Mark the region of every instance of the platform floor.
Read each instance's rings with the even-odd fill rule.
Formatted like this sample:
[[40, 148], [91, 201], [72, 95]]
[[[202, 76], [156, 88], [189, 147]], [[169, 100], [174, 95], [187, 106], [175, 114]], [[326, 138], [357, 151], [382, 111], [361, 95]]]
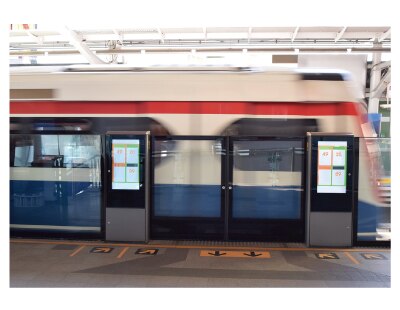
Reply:
[[235, 243], [188, 241], [152, 241], [148, 244], [119, 244], [100, 242], [10, 239], [10, 287], [175, 287], [179, 288], [190, 287], [364, 287], [391, 287], [390, 248], [313, 249], [307, 248], [302, 244], [266, 243]]

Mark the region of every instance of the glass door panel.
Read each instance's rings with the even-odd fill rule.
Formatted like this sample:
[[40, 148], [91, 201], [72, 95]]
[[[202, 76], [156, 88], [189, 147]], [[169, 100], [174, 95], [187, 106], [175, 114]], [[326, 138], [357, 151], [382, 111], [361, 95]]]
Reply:
[[252, 138], [231, 138], [230, 149], [230, 195], [230, 204], [228, 230], [230, 240], [293, 241], [304, 241], [303, 190], [304, 180], [304, 139], [271, 139], [250, 137]]
[[101, 136], [84, 134], [11, 134], [10, 139], [10, 226], [13, 233], [31, 237], [38, 236], [58, 236], [63, 237], [73, 234], [82, 234], [98, 238], [101, 234], [102, 179], [101, 174]]
[[153, 142], [153, 168], [154, 174], [151, 234], [153, 239], [222, 239], [224, 231], [224, 199], [221, 184], [224, 175], [223, 154], [224, 143], [223, 138], [207, 137], [156, 137]]

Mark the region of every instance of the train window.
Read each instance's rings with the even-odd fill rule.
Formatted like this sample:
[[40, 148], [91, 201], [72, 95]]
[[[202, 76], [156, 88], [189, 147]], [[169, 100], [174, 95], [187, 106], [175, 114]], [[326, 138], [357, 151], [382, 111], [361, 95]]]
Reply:
[[34, 147], [32, 137], [29, 135], [10, 135], [10, 167], [23, 167], [30, 166], [33, 161]]
[[88, 168], [93, 166], [93, 161], [99, 162], [101, 153], [100, 146], [100, 136], [96, 135], [11, 135], [11, 154], [10, 158], [12, 167], [49, 167]]
[[109, 131], [150, 131], [154, 135], [169, 135], [171, 134], [167, 128], [157, 121], [149, 117], [76, 117], [72, 118], [68, 117], [46, 117], [30, 118], [10, 117], [10, 129], [12, 133], [42, 133], [47, 132], [50, 134], [57, 132], [82, 134], [83, 133], [90, 133], [103, 134]]
[[99, 135], [51, 135], [29, 134], [11, 134], [10, 139], [10, 224], [12, 229], [33, 230], [45, 234], [50, 231], [74, 232], [99, 234], [101, 230], [101, 203], [102, 199], [101, 160], [101, 141]]
[[280, 140], [256, 141], [236, 141], [234, 147], [233, 153], [234, 157], [234, 168], [239, 170], [246, 171], [302, 171], [303, 167], [304, 155], [303, 141], [299, 140], [291, 141], [293, 140], [278, 141]]
[[33, 161], [33, 145], [28, 145], [24, 146], [15, 146], [14, 165], [16, 167], [23, 167], [30, 166]]
[[283, 137], [306, 137], [307, 132], [315, 132], [319, 131], [318, 125], [316, 119], [306, 119], [302, 118], [297, 119], [287, 118], [289, 119], [281, 118], [278, 119], [274, 118], [243, 118], [234, 122], [225, 129], [222, 133], [222, 135], [249, 136], [260, 136]]
[[60, 135], [59, 138], [60, 153], [64, 158], [64, 165], [69, 167], [73, 167], [77, 166], [82, 167], [86, 167], [91, 164], [88, 162], [92, 160], [100, 155], [100, 136], [80, 135]]
[[59, 135], [43, 135], [40, 137], [41, 141], [41, 154], [44, 155], [48, 155], [59, 154], [60, 152], [59, 139]]

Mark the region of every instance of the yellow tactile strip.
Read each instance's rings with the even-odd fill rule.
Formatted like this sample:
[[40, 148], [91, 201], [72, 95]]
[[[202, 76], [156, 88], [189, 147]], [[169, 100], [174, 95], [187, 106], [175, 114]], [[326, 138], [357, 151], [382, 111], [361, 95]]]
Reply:
[[[249, 246], [247, 247], [224, 246], [218, 245], [219, 246], [181, 245], [173, 245], [155, 244], [151, 244], [151, 248], [182, 248], [195, 249], [222, 250], [229, 251], [227, 250], [238, 251], [311, 251], [350, 252], [390, 252], [390, 249], [382, 248], [377, 249], [375, 248], [328, 248], [298, 248], [266, 247]], [[137, 247], [141, 248], [145, 245], [143, 243], [139, 244], [131, 243], [113, 243], [97, 241], [98, 242], [87, 241], [62, 241], [44, 240], [36, 239], [38, 240], [26, 239], [11, 239], [10, 242], [13, 243], [38, 244], [65, 244], [81, 246], [102, 246], [131, 247]]]

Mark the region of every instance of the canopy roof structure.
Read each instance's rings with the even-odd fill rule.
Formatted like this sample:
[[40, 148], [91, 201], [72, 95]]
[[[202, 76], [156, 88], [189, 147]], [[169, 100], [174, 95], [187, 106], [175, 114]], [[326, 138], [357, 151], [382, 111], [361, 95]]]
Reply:
[[391, 27], [349, 27], [345, 26], [331, 27], [303, 27], [299, 26], [287, 27], [209, 27], [165, 28], [136, 28], [118, 27], [106, 29], [66, 26], [49, 27], [23, 24], [24, 25], [11, 25], [10, 34], [10, 56], [34, 56], [83, 54], [89, 63], [102, 63], [98, 55], [154, 53], [203, 53], [222, 52], [226, 53], [235, 52], [274, 52], [297, 53], [313, 52], [364, 53], [379, 53], [390, 52], [391, 42]]

